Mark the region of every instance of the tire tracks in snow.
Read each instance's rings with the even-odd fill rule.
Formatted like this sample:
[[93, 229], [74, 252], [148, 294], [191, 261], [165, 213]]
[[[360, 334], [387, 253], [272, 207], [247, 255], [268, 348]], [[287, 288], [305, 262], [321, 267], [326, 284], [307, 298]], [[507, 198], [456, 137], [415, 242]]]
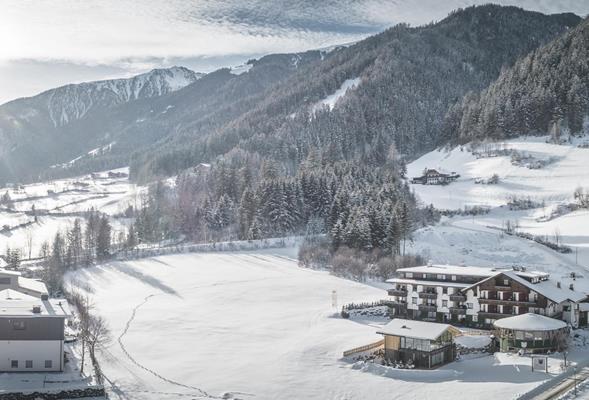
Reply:
[[[153, 297], [157, 295], [151, 294], [144, 298], [145, 299], [133, 309], [131, 316], [127, 322], [123, 331], [117, 340], [121, 349], [130, 361], [138, 367], [163, 381], [182, 388], [193, 390], [197, 392], [196, 396], [201, 398], [222, 399], [221, 397], [211, 395], [205, 391], [197, 387], [181, 383], [167, 378], [138, 362], [129, 352], [123, 342], [123, 338], [127, 333], [136, 316], [138, 310], [144, 305]], [[190, 396], [195, 396], [194, 394]]]

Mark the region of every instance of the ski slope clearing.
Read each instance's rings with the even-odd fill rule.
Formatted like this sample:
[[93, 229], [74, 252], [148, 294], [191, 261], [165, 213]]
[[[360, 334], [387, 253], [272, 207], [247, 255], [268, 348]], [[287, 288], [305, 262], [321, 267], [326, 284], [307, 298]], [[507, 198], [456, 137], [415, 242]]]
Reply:
[[[579, 187], [589, 187], [589, 148], [576, 147], [586, 142], [587, 138], [574, 140], [566, 144], [558, 144], [546, 143], [548, 137], [522, 137], [517, 139], [478, 146], [473, 154], [470, 145], [457, 147], [449, 151], [444, 149], [428, 153], [407, 166], [407, 177], [421, 176], [424, 169], [429, 168], [458, 173], [462, 176], [455, 182], [445, 186], [429, 185], [411, 185], [424, 204], [432, 204], [439, 209], [456, 209], [474, 205], [495, 207], [506, 204], [511, 197], [527, 198], [548, 204], [573, 201], [574, 190]], [[476, 178], [487, 179], [496, 174], [499, 178], [499, 184], [475, 184]]]
[[[112, 263], [70, 273], [66, 278], [70, 285], [88, 293], [97, 313], [104, 316], [110, 324], [112, 340], [100, 355], [101, 366], [111, 385], [111, 398], [132, 399], [174, 399], [182, 395], [197, 399], [212, 396], [246, 399], [426, 399], [455, 399], [460, 392], [478, 399], [509, 399], [534, 387], [553, 375], [531, 371], [529, 358], [507, 355], [489, 356], [452, 363], [436, 371], [397, 370], [374, 364], [353, 363], [342, 359], [342, 351], [379, 340], [376, 332], [381, 321], [342, 319], [336, 315], [342, 304], [355, 301], [371, 301], [384, 298], [386, 293], [381, 289], [332, 276], [325, 272], [299, 268], [287, 250], [262, 250], [255, 252], [183, 254], [121, 263]], [[332, 307], [332, 290], [336, 290], [338, 307]]]

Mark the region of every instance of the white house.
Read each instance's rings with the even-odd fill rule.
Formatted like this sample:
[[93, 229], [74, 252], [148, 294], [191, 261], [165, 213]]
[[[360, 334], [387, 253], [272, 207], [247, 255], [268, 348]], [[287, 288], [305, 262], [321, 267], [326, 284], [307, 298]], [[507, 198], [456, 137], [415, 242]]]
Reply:
[[11, 289], [0, 290], [0, 372], [38, 372], [63, 371], [64, 365], [64, 321], [70, 314], [66, 300], [48, 299], [47, 294], [39, 298]]

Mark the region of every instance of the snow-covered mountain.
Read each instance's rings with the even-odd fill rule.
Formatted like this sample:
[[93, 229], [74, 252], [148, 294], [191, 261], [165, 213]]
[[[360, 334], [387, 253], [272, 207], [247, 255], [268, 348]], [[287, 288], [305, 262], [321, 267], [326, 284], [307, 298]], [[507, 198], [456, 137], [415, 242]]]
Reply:
[[86, 115], [88, 111], [94, 107], [108, 107], [134, 100], [159, 96], [178, 90], [200, 79], [205, 74], [197, 73], [184, 67], [174, 67], [164, 69], [155, 69], [149, 72], [126, 79], [116, 79], [68, 85], [44, 92], [39, 96], [45, 103], [54, 126], [61, 126]]

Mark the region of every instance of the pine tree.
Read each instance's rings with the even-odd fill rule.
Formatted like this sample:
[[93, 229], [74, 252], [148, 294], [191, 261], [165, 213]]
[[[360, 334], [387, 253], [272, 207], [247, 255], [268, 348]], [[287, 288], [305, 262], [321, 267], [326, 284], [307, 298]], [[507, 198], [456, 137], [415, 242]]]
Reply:
[[100, 219], [98, 232], [96, 240], [96, 256], [98, 260], [104, 260], [110, 256], [111, 246], [111, 226], [108, 217], [105, 215]]

